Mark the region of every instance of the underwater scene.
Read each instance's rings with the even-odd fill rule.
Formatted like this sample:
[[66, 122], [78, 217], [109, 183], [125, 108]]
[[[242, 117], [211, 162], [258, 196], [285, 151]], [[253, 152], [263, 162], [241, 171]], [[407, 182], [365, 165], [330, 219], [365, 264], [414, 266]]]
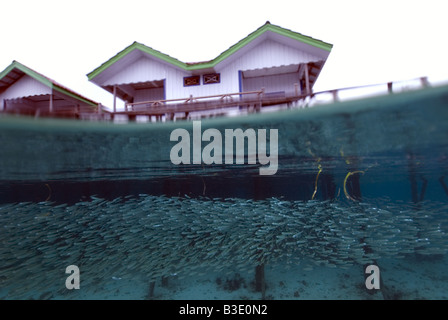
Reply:
[[[74, 300], [79, 299], [198, 300], [393, 299], [448, 299], [448, 86], [440, 86], [376, 97], [265, 113], [200, 120], [200, 133], [194, 131], [192, 121], [123, 124], [9, 116], [0, 116], [0, 299]], [[173, 155], [180, 156], [171, 135], [176, 128], [190, 133], [181, 156], [213, 155], [215, 160], [227, 156], [216, 148], [210, 153], [211, 140], [200, 135], [213, 128], [214, 142], [229, 129], [258, 132], [266, 128], [266, 155], [260, 156], [260, 134], [258, 142], [258, 157], [253, 158], [248, 136], [245, 145], [234, 144], [232, 149], [225, 148], [226, 139], [222, 138], [223, 150], [244, 156], [241, 163], [194, 161], [173, 164]], [[261, 175], [261, 169], [276, 163], [276, 171]], [[278, 132], [277, 140], [273, 139], [273, 128]]]

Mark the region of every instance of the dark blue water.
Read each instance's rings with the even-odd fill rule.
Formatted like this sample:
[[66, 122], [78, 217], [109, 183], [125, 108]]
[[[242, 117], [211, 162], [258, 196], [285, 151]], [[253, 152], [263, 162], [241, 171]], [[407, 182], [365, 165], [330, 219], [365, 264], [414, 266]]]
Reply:
[[[168, 137], [175, 128], [184, 128], [192, 133], [192, 122], [137, 124], [120, 124], [0, 116], [0, 297], [4, 299], [425, 299], [447, 299], [448, 281], [446, 274], [448, 241], [448, 87], [440, 87], [368, 99], [240, 117], [201, 120], [202, 129], [278, 129], [278, 172], [273, 176], [260, 176], [259, 164], [173, 165], [169, 157], [173, 144]], [[379, 266], [381, 289], [366, 289], [366, 265]], [[66, 280], [71, 274], [65, 272], [68, 265], [78, 266], [80, 273], [80, 289], [67, 289]]]

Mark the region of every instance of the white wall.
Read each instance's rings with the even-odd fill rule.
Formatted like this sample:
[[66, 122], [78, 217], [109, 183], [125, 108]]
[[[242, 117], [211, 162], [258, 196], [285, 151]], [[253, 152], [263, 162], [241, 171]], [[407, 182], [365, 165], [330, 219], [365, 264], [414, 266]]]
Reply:
[[[192, 94], [194, 97], [216, 95], [227, 93], [239, 92], [238, 77], [238, 72], [232, 74], [232, 70], [223, 70], [220, 75], [220, 83], [207, 84], [203, 85], [202, 73], [201, 76], [201, 84], [197, 86], [190, 86], [184, 87], [183, 85], [185, 76], [189, 76], [190, 74], [180, 71], [176, 72], [173, 78], [167, 78], [166, 83], [166, 91], [167, 99], [184, 98], [188, 97]], [[211, 72], [205, 72], [206, 74]]]
[[[134, 83], [165, 79], [165, 99], [174, 99], [187, 98], [191, 95], [196, 97], [239, 92], [240, 87], [239, 80], [239, 70], [250, 70], [299, 64], [319, 60], [320, 58], [311, 54], [303, 52], [272, 40], [268, 39], [243, 54], [240, 52], [233, 62], [222, 64], [222, 69], [217, 65], [216, 72], [220, 73], [221, 83], [203, 85], [201, 76], [201, 85], [184, 87], [184, 77], [191, 76], [192, 72], [187, 72], [169, 64], [148, 56], [143, 56], [135, 61], [103, 83], [103, 85], [116, 85], [128, 83]], [[263, 86], [267, 88], [273, 86], [269, 91], [279, 91], [283, 85], [291, 80], [291, 83], [298, 82], [294, 79], [289, 79], [288, 76], [282, 76], [280, 82], [275, 82], [280, 79], [270, 78], [246, 81], [244, 90], [258, 90]], [[135, 101], [153, 100], [153, 92], [142, 92], [135, 97]], [[232, 60], [232, 57], [227, 58]]]
[[321, 60], [318, 56], [312, 55], [284, 45], [272, 40], [266, 40], [247, 53], [237, 59], [226, 68], [233, 70], [250, 70], [274, 67], [292, 65], [292, 64], [296, 65], [308, 62]]
[[13, 99], [30, 96], [50, 94], [52, 89], [47, 86], [27, 75], [24, 75], [4, 92], [0, 94], [0, 101], [3, 101], [3, 99]]
[[154, 80], [162, 80], [168, 77], [172, 68], [169, 64], [164, 64], [155, 59], [146, 57], [141, 57], [141, 58], [132, 63], [128, 65], [122, 70], [107, 80], [102, 84], [103, 86], [112, 85], [131, 83], [136, 83], [149, 81]]
[[288, 74], [257, 77], [243, 79], [243, 85], [242, 87], [243, 91], [252, 91], [259, 90], [262, 88], [266, 88], [266, 93], [275, 92], [285, 92], [285, 96], [291, 96], [295, 95], [295, 90], [294, 83], [299, 84], [299, 73], [288, 73]]
[[162, 100], [165, 98], [164, 95], [164, 88], [162, 87], [160, 88], [156, 88], [140, 90], [135, 90], [134, 102], [151, 101], [158, 100]]

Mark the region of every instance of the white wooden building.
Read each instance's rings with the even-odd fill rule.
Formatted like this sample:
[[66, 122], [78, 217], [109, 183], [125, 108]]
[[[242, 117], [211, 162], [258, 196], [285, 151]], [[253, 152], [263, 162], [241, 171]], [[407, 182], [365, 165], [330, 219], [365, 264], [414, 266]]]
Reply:
[[67, 117], [78, 118], [84, 114], [92, 114], [102, 110], [98, 109], [100, 105], [96, 102], [83, 96], [45, 76], [14, 60], [5, 70], [0, 73], [0, 112], [26, 115], [39, 116]]
[[140, 102], [157, 101], [161, 102], [152, 105], [165, 105], [177, 99], [185, 101], [190, 98], [197, 99], [201, 97], [216, 98], [221, 95], [264, 90], [264, 97], [295, 97], [311, 93], [312, 88], [330, 53], [333, 45], [266, 22], [263, 26], [247, 36], [212, 60], [198, 63], [185, 63], [140, 43], [135, 42], [88, 74], [88, 79], [114, 95], [113, 112], [117, 111], [117, 99], [121, 99], [131, 107], [148, 106]]

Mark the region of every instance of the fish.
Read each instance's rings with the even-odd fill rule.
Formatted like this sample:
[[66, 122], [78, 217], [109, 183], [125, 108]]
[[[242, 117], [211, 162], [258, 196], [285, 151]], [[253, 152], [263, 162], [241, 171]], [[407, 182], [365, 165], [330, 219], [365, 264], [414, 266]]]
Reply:
[[[262, 263], [296, 263], [305, 258], [316, 264], [331, 268], [348, 268], [357, 263], [363, 263], [384, 257], [400, 258], [415, 252], [426, 255], [447, 253], [448, 239], [442, 206], [437, 206], [430, 203], [422, 204], [425, 210], [413, 211], [399, 203], [371, 204], [367, 202], [354, 206], [340, 202], [318, 201], [290, 201], [283, 199], [272, 198], [261, 200], [230, 198], [205, 198], [154, 196], [141, 194], [136, 197], [120, 197], [111, 201], [95, 197], [88, 201], [83, 201], [73, 204], [31, 203], [33, 202], [0, 205], [1, 244], [0, 253], [2, 272], [6, 274], [5, 287], [12, 288], [15, 283], [24, 283], [30, 274], [38, 274], [37, 270], [53, 270], [63, 268], [62, 263], [76, 264], [85, 269], [84, 278], [103, 279], [108, 276], [132, 277], [135, 272], [147, 274], [148, 282], [175, 273], [185, 276], [204, 273], [197, 268], [202, 267], [222, 272], [229, 263], [238, 269], [250, 268]], [[26, 285], [38, 291], [37, 284], [53, 281], [42, 274]], [[366, 254], [366, 247], [372, 248], [373, 253]], [[309, 271], [313, 270], [311, 265], [305, 267]]]

